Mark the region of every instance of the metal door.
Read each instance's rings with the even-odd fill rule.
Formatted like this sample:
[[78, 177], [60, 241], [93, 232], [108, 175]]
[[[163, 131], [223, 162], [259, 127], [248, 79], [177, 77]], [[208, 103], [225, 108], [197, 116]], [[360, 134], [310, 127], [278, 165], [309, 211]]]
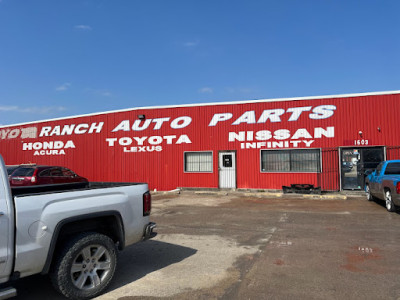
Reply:
[[236, 153], [231, 151], [225, 151], [223, 152], [219, 152], [219, 187], [222, 188], [236, 188]]

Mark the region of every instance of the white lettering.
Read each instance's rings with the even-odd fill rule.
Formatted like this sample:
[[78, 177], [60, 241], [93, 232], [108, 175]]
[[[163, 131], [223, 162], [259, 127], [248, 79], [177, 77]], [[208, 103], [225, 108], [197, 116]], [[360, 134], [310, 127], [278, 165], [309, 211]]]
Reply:
[[336, 106], [332, 105], [322, 105], [315, 107], [312, 111], [313, 113], [309, 115], [309, 118], [312, 119], [325, 119], [330, 117], [334, 114], [334, 110], [336, 110]]
[[248, 111], [244, 113], [238, 119], [232, 123], [232, 125], [238, 125], [242, 123], [252, 124], [256, 123], [255, 116], [255, 112], [253, 111]]
[[30, 150], [32, 150], [32, 143], [23, 143], [23, 151]]
[[42, 148], [45, 149], [53, 149], [54, 142], [43, 142], [43, 144]]
[[37, 136], [37, 128], [35, 127], [29, 127], [25, 128], [22, 128], [21, 131], [21, 137], [22, 139], [27, 138], [36, 138]]
[[229, 142], [234, 142], [235, 140], [240, 141], [245, 141], [246, 135], [245, 137], [246, 132], [242, 131], [238, 133], [234, 132], [229, 132]]
[[168, 118], [163, 118], [153, 119], [153, 122], [156, 123], [154, 127], [154, 130], [159, 130], [162, 126], [163, 123], [168, 121], [170, 120], [169, 116]]
[[304, 138], [308, 139], [312, 138], [312, 137], [308, 131], [306, 129], [302, 128], [303, 129], [298, 129], [292, 137], [291, 139], [295, 139]]
[[123, 121], [116, 127], [112, 130], [112, 132], [116, 132], [121, 130], [125, 131], [129, 131], [130, 129], [129, 120], [125, 120]]
[[90, 134], [94, 132], [95, 131], [96, 133], [100, 133], [104, 124], [104, 122], [99, 122], [98, 126], [97, 123], [92, 123], [88, 132]]
[[70, 135], [74, 132], [75, 124], [70, 124], [72, 125], [66, 125], [64, 126], [62, 132], [61, 130], [61, 135]]
[[134, 124], [132, 126], [132, 130], [137, 131], [142, 131], [148, 128], [151, 123], [152, 120], [150, 119], [148, 119], [144, 121], [142, 125], [140, 124], [142, 123], [141, 120], [135, 120]]
[[50, 134], [50, 136], [56, 135], [60, 135], [60, 126], [55, 126]]
[[[286, 140], [290, 139], [292, 140], [324, 138], [322, 137], [333, 138], [334, 136], [334, 127], [329, 127], [325, 128], [316, 127], [314, 130], [314, 137], [305, 128], [297, 129], [293, 135], [290, 130], [286, 129], [279, 129], [274, 131], [273, 134], [268, 130], [262, 130], [255, 132], [251, 131], [229, 132], [228, 135], [228, 141], [231, 142], [239, 141], [240, 142], [248, 142], [253, 141], [253, 137], [255, 134], [255, 139], [259, 141], [264, 141], [272, 139], [279, 140]], [[296, 147], [299, 145], [300, 141], [288, 141]], [[280, 145], [279, 143], [274, 145]]]
[[71, 148], [76, 148], [73, 142], [74, 141], [68, 140], [70, 141], [67, 141], [64, 147], [64, 149]]
[[7, 136], [10, 131], [10, 129], [1, 129], [0, 133], [1, 131], [1, 137], [2, 139], [6, 139]]
[[264, 130], [256, 132], [256, 139], [259, 140], [268, 140], [272, 138], [272, 135], [270, 131], [267, 130]]
[[309, 111], [311, 110], [312, 106], [306, 106], [308, 107], [303, 107], [289, 108], [288, 107], [287, 112], [293, 112], [288, 120], [289, 121], [297, 121], [299, 118], [302, 112]]
[[216, 126], [217, 123], [221, 121], [225, 121], [231, 119], [233, 115], [231, 114], [233, 113], [221, 113], [217, 114], [214, 114], [214, 115], [208, 126]]
[[304, 140], [303, 140], [303, 141], [306, 145], [308, 147], [312, 146], [310, 145], [315, 141], [313, 140], [308, 141]]
[[45, 136], [49, 136], [49, 132], [51, 131], [51, 127], [49, 126], [45, 126], [47, 127], [42, 127], [41, 131], [39, 135], [40, 137]]
[[147, 136], [141, 138], [139, 137], [133, 137], [134, 140], [136, 140], [138, 145], [143, 145], [143, 143], [147, 138]]
[[109, 146], [113, 147], [115, 142], [116, 140], [117, 142], [117, 138], [106, 138], [106, 142], [108, 142], [108, 146]]
[[330, 138], [333, 138], [334, 136], [334, 127], [327, 127], [326, 130], [322, 128], [318, 127], [314, 129], [314, 137], [317, 138], [321, 138], [323, 136]]
[[64, 143], [61, 141], [55, 141], [54, 144], [54, 149], [60, 149], [64, 147]]
[[43, 144], [39, 142], [37, 142], [33, 144], [33, 149], [37, 150], [42, 149]]
[[181, 135], [177, 141], [176, 144], [187, 143], [189, 144], [192, 143], [188, 136], [186, 135]]
[[259, 119], [257, 123], [265, 123], [269, 118], [270, 122], [281, 122], [280, 116], [284, 114], [285, 112], [285, 110], [281, 109], [273, 109], [269, 110], [264, 110]]
[[157, 145], [162, 143], [163, 139], [161, 136], [151, 136], [153, 137], [149, 137], [148, 142], [149, 144], [153, 145]]
[[[61, 151], [65, 153], [64, 149], [72, 148], [76, 148], [74, 143], [72, 140], [68, 140], [65, 144], [63, 141], [51, 141], [41, 142], [27, 143], [23, 143], [22, 147], [23, 151], [30, 150], [43, 150], [45, 151], [50, 150], [54, 152], [42, 152], [48, 155], [52, 155], [48, 153], [53, 153], [53, 154], [57, 152], [60, 155]], [[41, 154], [39, 155], [43, 155], [45, 154]]]
[[61, 150], [37, 150], [34, 152], [34, 156], [52, 155], [65, 155], [65, 152], [62, 148]]
[[166, 136], [162, 137], [167, 141], [167, 144], [172, 144], [173, 139], [174, 139], [177, 137], [174, 135], [170, 136]]
[[20, 130], [18, 129], [14, 129], [8, 134], [8, 138], [11, 139], [13, 139], [18, 137], [20, 133]]
[[281, 130], [276, 130], [274, 133], [274, 138], [278, 140], [284, 140], [290, 138], [290, 131], [286, 129], [279, 129]]
[[[191, 122], [192, 121], [191, 117], [185, 116], [181, 117], [179, 117], [175, 119], [171, 122], [171, 128], [175, 129], [179, 129], [187, 127]], [[180, 124], [178, 123], [183, 122]]]
[[125, 147], [123, 148], [123, 152], [128, 153], [145, 152], [154, 152], [152, 151], [161, 152], [162, 150], [162, 146], [146, 146], [144, 147], [129, 147], [131, 148]]
[[119, 139], [119, 144], [122, 146], [124, 146], [132, 144], [132, 139], [128, 137], [124, 137]]
[[84, 134], [86, 133], [88, 128], [89, 128], [89, 125], [87, 124], [81, 124], [77, 125], [74, 131], [75, 134]]

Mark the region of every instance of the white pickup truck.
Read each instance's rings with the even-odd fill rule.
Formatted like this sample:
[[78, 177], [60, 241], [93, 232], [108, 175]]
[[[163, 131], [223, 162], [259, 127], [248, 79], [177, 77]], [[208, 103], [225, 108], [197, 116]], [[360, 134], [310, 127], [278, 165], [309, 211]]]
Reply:
[[152, 230], [157, 226], [149, 220], [151, 208], [151, 198], [147, 184], [137, 183], [87, 183], [52, 185], [29, 187], [10, 188], [8, 177], [3, 159], [0, 155], [0, 299], [5, 299], [16, 295], [16, 290], [10, 286], [14, 280], [34, 274], [49, 274], [55, 288], [66, 297], [72, 299], [89, 299], [102, 293], [111, 281], [117, 265], [117, 252], [127, 246], [151, 238], [157, 234]]

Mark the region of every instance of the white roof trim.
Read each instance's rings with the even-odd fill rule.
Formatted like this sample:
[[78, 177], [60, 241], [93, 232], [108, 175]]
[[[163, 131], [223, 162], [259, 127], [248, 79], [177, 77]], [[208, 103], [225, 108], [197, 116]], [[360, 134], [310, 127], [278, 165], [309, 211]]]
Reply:
[[72, 119], [84, 117], [95, 116], [113, 113], [125, 112], [139, 110], [159, 109], [172, 108], [194, 107], [199, 106], [206, 106], [227, 105], [246, 104], [268, 102], [300, 101], [306, 100], [329, 99], [340, 98], [357, 97], [368, 96], [381, 95], [400, 94], [400, 90], [395, 90], [393, 91], [370, 92], [364, 93], [342, 94], [305, 97], [281, 98], [266, 99], [254, 100], [248, 100], [225, 102], [197, 103], [192, 104], [176, 105], [154, 106], [143, 107], [139, 107], [101, 112], [86, 114], [71, 116], [57, 118], [45, 120], [41, 120], [23, 123], [14, 124], [6, 125], [0, 125], [0, 128], [5, 128], [9, 127], [18, 126], [48, 122], [62, 120]]

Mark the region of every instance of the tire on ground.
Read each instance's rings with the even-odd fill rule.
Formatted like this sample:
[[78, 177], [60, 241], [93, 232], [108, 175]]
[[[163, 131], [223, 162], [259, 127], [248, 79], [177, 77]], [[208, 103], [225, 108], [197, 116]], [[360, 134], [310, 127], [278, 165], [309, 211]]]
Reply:
[[68, 298], [73, 299], [90, 299], [97, 296], [102, 293], [111, 281], [115, 271], [117, 263], [117, 251], [114, 242], [107, 236], [102, 234], [90, 232], [86, 232], [78, 235], [65, 244], [58, 257], [50, 274], [51, 280], [56, 290]]
[[376, 200], [375, 199], [374, 195], [373, 197], [370, 191], [369, 185], [367, 183], [365, 187], [365, 188], [367, 200], [370, 201]]
[[393, 212], [396, 211], [396, 207], [394, 203], [393, 202], [390, 190], [386, 190], [385, 193], [385, 200], [386, 208], [389, 212]]

